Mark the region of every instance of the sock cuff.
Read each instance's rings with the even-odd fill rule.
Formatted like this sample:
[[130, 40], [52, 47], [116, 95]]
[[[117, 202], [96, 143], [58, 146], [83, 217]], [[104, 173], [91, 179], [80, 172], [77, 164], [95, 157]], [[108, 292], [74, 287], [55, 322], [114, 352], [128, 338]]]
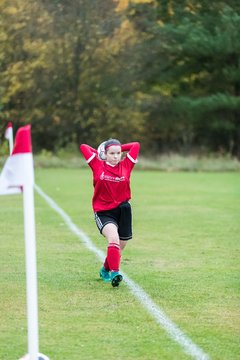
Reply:
[[108, 248], [116, 248], [120, 250], [120, 245], [116, 243], [109, 243], [108, 246]]

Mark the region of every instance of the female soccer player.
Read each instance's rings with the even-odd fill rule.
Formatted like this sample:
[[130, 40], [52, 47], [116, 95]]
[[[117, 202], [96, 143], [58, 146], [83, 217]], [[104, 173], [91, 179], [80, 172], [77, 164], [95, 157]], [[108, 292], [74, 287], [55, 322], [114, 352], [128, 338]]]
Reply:
[[[103, 143], [104, 149], [105, 160], [101, 160], [97, 150], [85, 144], [80, 145], [80, 149], [88, 164], [91, 168], [93, 173], [93, 180], [94, 192], [92, 200], [93, 212], [94, 210], [96, 224], [101, 234], [106, 237], [108, 243], [106, 259], [100, 271], [100, 277], [106, 282], [111, 282], [112, 286], [116, 288], [122, 280], [122, 276], [119, 272], [121, 255], [122, 250], [125, 248], [127, 241], [132, 238], [132, 219], [131, 206], [129, 202], [131, 198], [130, 181], [131, 172], [134, 166], [137, 161], [137, 157], [140, 149], [140, 144], [136, 142], [125, 144], [121, 144], [117, 139], [110, 139]], [[127, 152], [127, 155], [121, 160], [122, 152]]]

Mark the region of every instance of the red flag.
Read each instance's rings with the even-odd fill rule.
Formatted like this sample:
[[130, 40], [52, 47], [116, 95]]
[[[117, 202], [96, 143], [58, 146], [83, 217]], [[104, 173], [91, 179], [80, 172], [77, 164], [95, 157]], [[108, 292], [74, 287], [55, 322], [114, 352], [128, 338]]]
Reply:
[[24, 187], [24, 185], [33, 185], [34, 183], [33, 159], [32, 152], [31, 136], [30, 132], [31, 128], [29, 124], [25, 126], [20, 128], [17, 132], [14, 147], [12, 153], [7, 160], [4, 166], [0, 176], [0, 194], [5, 194], [10, 193], [12, 189], [14, 193], [20, 191], [19, 187]]

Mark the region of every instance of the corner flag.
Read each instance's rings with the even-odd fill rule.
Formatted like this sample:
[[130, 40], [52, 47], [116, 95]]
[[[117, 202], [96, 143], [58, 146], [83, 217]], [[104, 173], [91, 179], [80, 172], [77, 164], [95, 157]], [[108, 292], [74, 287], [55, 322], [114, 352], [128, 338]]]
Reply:
[[8, 122], [5, 132], [5, 137], [9, 142], [9, 147], [10, 155], [11, 155], [13, 148], [13, 132], [12, 123], [10, 122]]
[[13, 150], [6, 162], [0, 175], [0, 195], [7, 195], [11, 189], [22, 188], [23, 196], [24, 220], [25, 250], [26, 263], [27, 303], [28, 337], [28, 360], [39, 360], [40, 358], [38, 350], [38, 310], [37, 287], [36, 251], [35, 211], [34, 210], [34, 173], [32, 149], [31, 136], [31, 128], [29, 124], [20, 128], [17, 132]]
[[[21, 188], [19, 187], [4, 185], [4, 183], [3, 176], [1, 181], [3, 182], [1, 186], [0, 184], [0, 195], [6, 195], [19, 193], [21, 192]], [[7, 125], [5, 132], [5, 137], [9, 142], [9, 150], [11, 156], [13, 149], [13, 133], [12, 124], [10, 121]]]
[[19, 188], [25, 185], [32, 185], [32, 187], [34, 183], [33, 168], [33, 162], [30, 129], [30, 125], [26, 125], [18, 130], [16, 137], [14, 148], [9, 158], [8, 158], [0, 175], [0, 193], [1, 195], [10, 193], [7, 191], [16, 190], [18, 187], [18, 192], [20, 192]]

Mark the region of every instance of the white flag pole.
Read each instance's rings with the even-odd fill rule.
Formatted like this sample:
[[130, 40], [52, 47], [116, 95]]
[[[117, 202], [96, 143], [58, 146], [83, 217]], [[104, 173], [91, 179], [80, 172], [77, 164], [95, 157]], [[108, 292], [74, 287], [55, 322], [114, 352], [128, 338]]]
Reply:
[[11, 156], [13, 149], [13, 132], [12, 127], [10, 131], [9, 142], [9, 150]]
[[5, 132], [5, 138], [8, 140], [9, 144], [9, 152], [11, 156], [13, 149], [13, 143], [14, 145], [13, 138], [13, 131], [12, 124], [13, 123], [9, 122], [7, 128]]
[[34, 192], [32, 184], [28, 184], [23, 187], [24, 220], [25, 246], [26, 269], [27, 295], [27, 308], [28, 330], [28, 348], [29, 360], [38, 360], [39, 339], [38, 328], [38, 308], [37, 285], [37, 274], [36, 251], [35, 221], [34, 206]]
[[[27, 307], [28, 337], [28, 353], [20, 360], [50, 360], [47, 356], [38, 352], [39, 346], [38, 321], [38, 307], [37, 284], [37, 272], [36, 249], [35, 213], [34, 202], [34, 171], [32, 149], [31, 140], [30, 125], [26, 125], [26, 126], [19, 128], [16, 136], [14, 148], [6, 162], [0, 176], [0, 194], [6, 194], [9, 190], [12, 194], [12, 188], [17, 187], [18, 189], [23, 188], [24, 227], [26, 264], [26, 285]], [[5, 137], [9, 139], [9, 133], [5, 133]]]

